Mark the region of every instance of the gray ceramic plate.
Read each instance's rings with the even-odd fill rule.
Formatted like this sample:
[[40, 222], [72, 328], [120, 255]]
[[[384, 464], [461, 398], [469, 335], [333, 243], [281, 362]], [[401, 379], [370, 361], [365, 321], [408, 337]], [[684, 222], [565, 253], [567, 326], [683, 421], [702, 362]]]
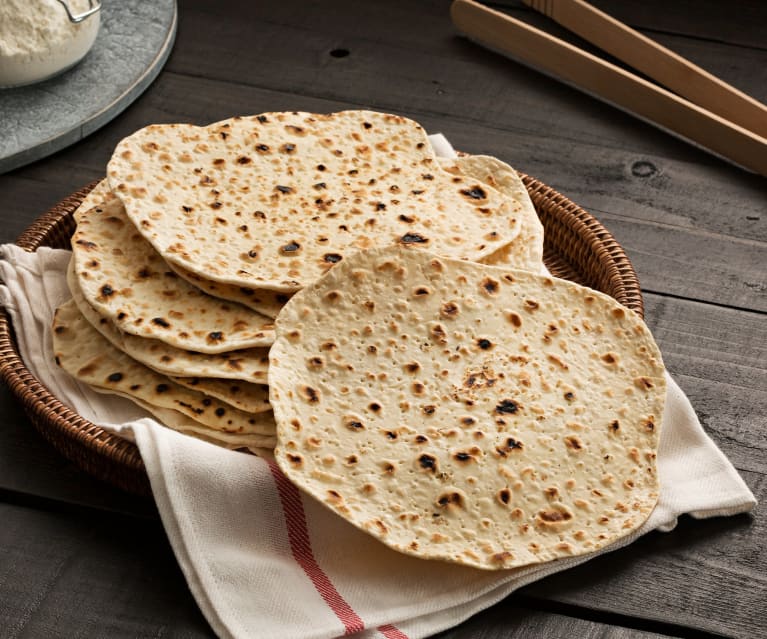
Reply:
[[93, 47], [81, 62], [66, 72], [43, 82], [28, 86], [0, 90], [0, 174], [51, 154], [82, 139], [108, 122], [135, 100], [155, 79], [170, 53], [176, 32], [177, 12], [175, 0], [112, 0], [103, 3], [100, 30]]

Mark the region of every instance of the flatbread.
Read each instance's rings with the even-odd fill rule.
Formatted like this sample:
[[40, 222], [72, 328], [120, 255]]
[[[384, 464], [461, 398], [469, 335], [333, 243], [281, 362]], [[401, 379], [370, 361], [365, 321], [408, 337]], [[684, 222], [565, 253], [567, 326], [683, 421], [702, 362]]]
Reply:
[[[276, 443], [276, 437], [263, 435], [231, 433], [216, 431], [200, 425], [181, 413], [172, 409], [160, 408], [146, 403], [133, 397], [127, 397], [132, 401], [154, 416], [158, 421], [167, 427], [187, 435], [233, 450], [245, 449], [260, 456], [264, 456], [264, 449], [272, 449]], [[114, 393], [98, 388], [93, 389], [110, 395]]]
[[172, 380], [180, 385], [200, 392], [210, 397], [214, 397], [226, 403], [249, 413], [259, 413], [271, 410], [268, 400], [268, 388], [264, 385], [237, 381], [195, 377], [171, 377]]
[[276, 462], [292, 481], [350, 522], [401, 552], [488, 569], [517, 567], [595, 551], [637, 529], [649, 517], [659, 494], [656, 458], [665, 394], [664, 369], [659, 351], [642, 319], [606, 295], [569, 282], [528, 272], [440, 258], [423, 251], [395, 247], [353, 255], [292, 299], [277, 318], [277, 338], [270, 352], [270, 399], [277, 424]]
[[283, 306], [289, 299], [291, 295], [282, 292], [263, 289], [256, 289], [217, 282], [204, 278], [177, 265], [169, 263], [169, 268], [178, 275], [193, 285], [210, 295], [239, 303], [267, 317], [275, 318]]
[[111, 197], [101, 204], [81, 213], [72, 240], [73, 257], [78, 282], [87, 302], [122, 331], [142, 337], [158, 339], [178, 348], [198, 352], [217, 353], [244, 348], [270, 345], [274, 336], [272, 320], [240, 305], [212, 297], [171, 272], [160, 256], [136, 230], [126, 215], [119, 199]]
[[158, 372], [171, 376], [196, 376], [206, 378], [241, 380], [257, 384], [266, 384], [268, 379], [268, 348], [245, 349], [217, 354], [207, 354], [181, 350], [158, 340], [122, 333], [107, 319], [101, 316], [88, 304], [83, 296], [73, 270], [73, 264], [70, 260], [70, 266], [67, 273], [67, 281], [75, 303], [86, 320], [104, 337], [114, 346], [139, 362]]
[[210, 280], [246, 287], [293, 292], [313, 281], [352, 251], [397, 243], [414, 244], [451, 257], [477, 260], [493, 254], [515, 238], [519, 228], [508, 212], [510, 201], [496, 190], [440, 169], [423, 128], [411, 119], [368, 111], [347, 111], [327, 115], [307, 113], [270, 113], [244, 118], [234, 118], [203, 127], [182, 124], [149, 126], [120, 141], [109, 163], [107, 175], [112, 192], [121, 199], [133, 224], [166, 260]]
[[201, 393], [185, 388], [166, 377], [139, 363], [114, 347], [94, 329], [80, 313], [74, 301], [70, 300], [56, 310], [53, 325], [53, 341], [57, 364], [77, 379], [95, 388], [134, 398], [152, 406], [176, 410], [198, 423], [221, 432], [273, 436], [275, 429], [272, 413], [250, 414]]
[[511, 214], [518, 219], [520, 230], [514, 241], [493, 254], [482, 259], [481, 263], [525, 269], [541, 274], [543, 266], [544, 230], [524, 183], [512, 167], [496, 158], [483, 155], [468, 155], [449, 160], [441, 159], [445, 170], [476, 179], [495, 188], [511, 199], [514, 204]]
[[112, 196], [106, 177], [96, 184], [83, 199], [78, 207], [73, 214], [73, 218], [78, 222], [82, 214], [92, 208], [101, 204]]

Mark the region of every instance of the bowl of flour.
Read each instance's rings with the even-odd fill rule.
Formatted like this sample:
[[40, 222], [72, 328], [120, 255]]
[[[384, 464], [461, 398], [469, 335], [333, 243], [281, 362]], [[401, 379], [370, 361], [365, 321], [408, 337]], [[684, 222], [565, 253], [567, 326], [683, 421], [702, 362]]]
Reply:
[[[79, 62], [91, 48], [98, 33], [100, 22], [100, 10], [78, 23], [73, 23], [63, 5], [57, 0], [0, 0], [0, 88], [21, 86], [43, 81], [67, 70]], [[69, 11], [75, 16], [89, 10], [92, 5], [92, 0], [68, 0]]]

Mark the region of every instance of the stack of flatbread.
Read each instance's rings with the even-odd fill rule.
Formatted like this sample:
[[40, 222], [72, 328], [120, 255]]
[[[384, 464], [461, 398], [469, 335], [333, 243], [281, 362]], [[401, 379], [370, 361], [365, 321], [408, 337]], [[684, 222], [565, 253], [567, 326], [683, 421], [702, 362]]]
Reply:
[[61, 367], [96, 390], [128, 397], [170, 427], [223, 445], [257, 452], [276, 446], [276, 427], [269, 399], [268, 351], [275, 338], [274, 320], [291, 297], [360, 250], [396, 245], [428, 250], [446, 258], [510, 266], [536, 271], [542, 268], [543, 231], [524, 187], [512, 168], [493, 158], [476, 156], [450, 160], [436, 159], [423, 128], [407, 118], [368, 111], [348, 111], [327, 115], [293, 112], [235, 118], [208, 126], [160, 125], [144, 128], [119, 143], [107, 167], [107, 178], [90, 193], [75, 214], [77, 227], [72, 239], [73, 256], [67, 276], [73, 299], [57, 311], [54, 327], [55, 350]]
[[287, 477], [344, 518], [401, 552], [489, 569], [516, 567], [593, 551], [640, 527], [658, 499], [656, 456], [665, 389], [661, 355], [641, 318], [601, 293], [542, 274], [543, 230], [523, 184], [511, 167], [491, 157], [436, 158], [422, 127], [404, 117], [365, 111], [330, 114], [270, 113], [203, 126], [151, 125], [120, 142], [108, 164], [107, 177], [78, 208], [68, 279], [73, 298], [54, 317], [55, 352], [62, 367], [97, 390], [129, 397], [171, 428], [224, 445], [259, 452], [269, 448]]

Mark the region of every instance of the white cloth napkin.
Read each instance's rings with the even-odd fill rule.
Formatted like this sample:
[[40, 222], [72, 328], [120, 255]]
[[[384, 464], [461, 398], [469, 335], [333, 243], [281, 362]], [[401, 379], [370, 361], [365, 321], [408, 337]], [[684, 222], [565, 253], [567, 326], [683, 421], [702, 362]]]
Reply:
[[[651, 530], [671, 531], [681, 513], [700, 518], [730, 515], [750, 510], [757, 502], [739, 474], [703, 430], [687, 398], [670, 377], [658, 458], [661, 492], [658, 504], [643, 527], [599, 553], [499, 572], [489, 572], [401, 555], [350, 525], [294, 487], [271, 461], [219, 448], [164, 428], [126, 399], [94, 393], [58, 369], [53, 360], [50, 326], [55, 308], [70, 297], [64, 276], [70, 252], [44, 248], [31, 255], [12, 245], [0, 246], [0, 301], [11, 315], [23, 360], [38, 379], [60, 399], [90, 421], [134, 438], [143, 457], [163, 524], [194, 597], [214, 631], [222, 638], [320, 639], [348, 635], [397, 639], [424, 637], [457, 624], [524, 585], [630, 543]], [[432, 140], [438, 152], [449, 156], [453, 151], [444, 139]]]

